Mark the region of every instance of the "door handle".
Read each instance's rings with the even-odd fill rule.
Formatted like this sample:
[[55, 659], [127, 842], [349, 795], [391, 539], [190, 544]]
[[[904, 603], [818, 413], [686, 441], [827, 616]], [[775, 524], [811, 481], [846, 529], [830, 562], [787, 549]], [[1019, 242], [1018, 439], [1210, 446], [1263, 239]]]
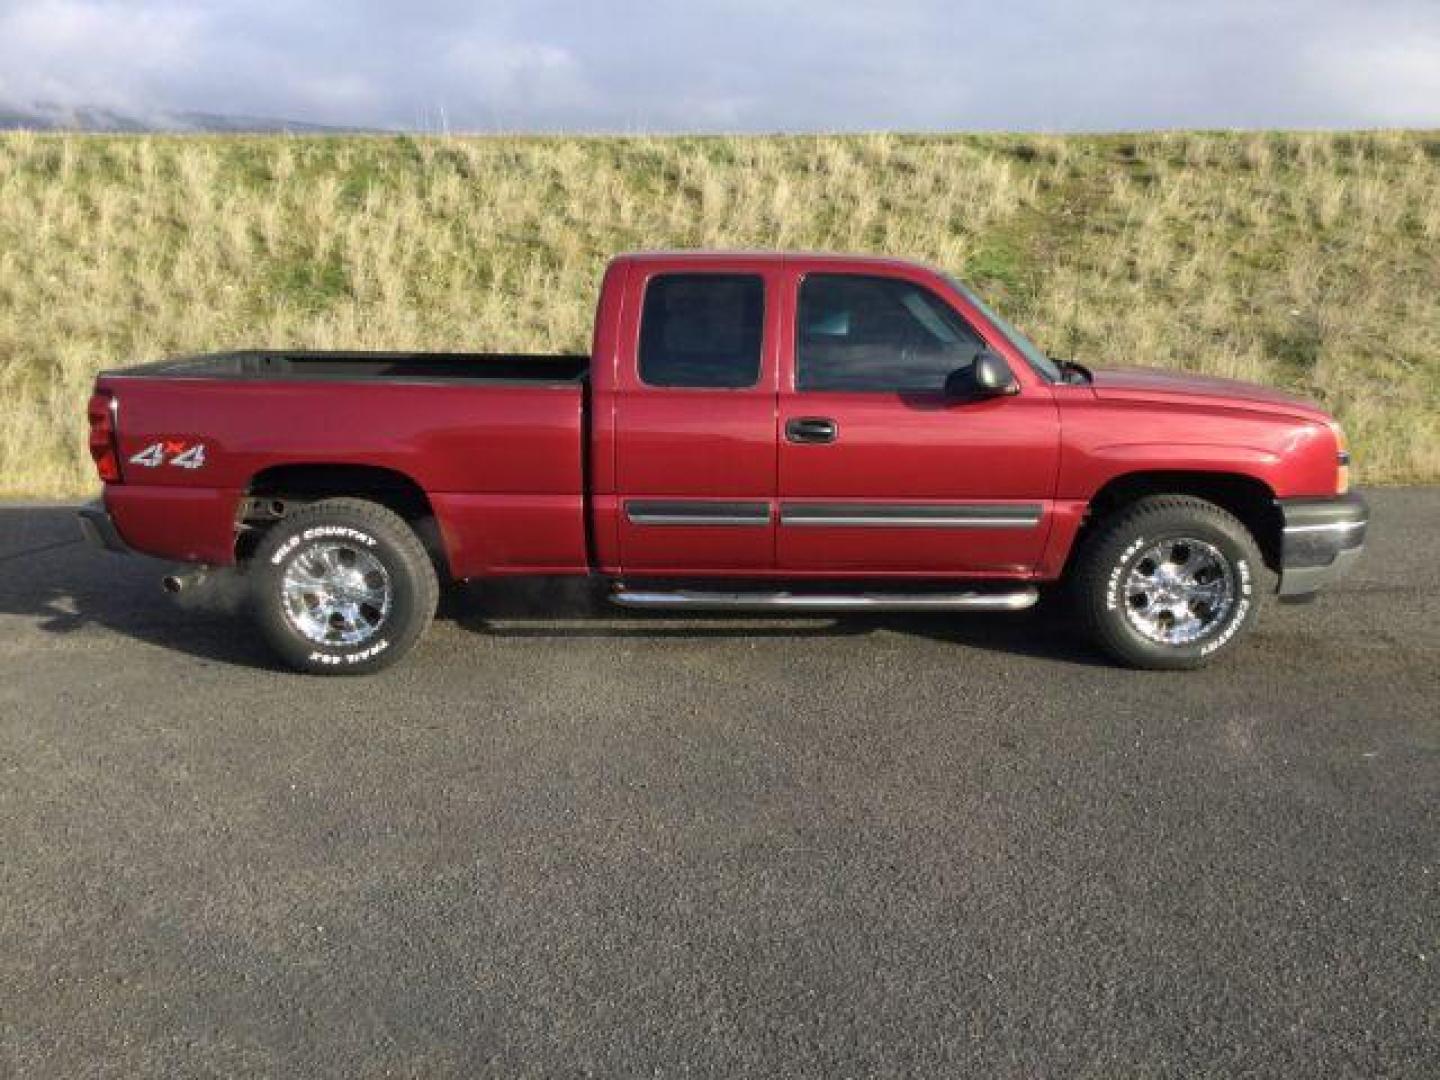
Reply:
[[793, 443], [825, 444], [834, 442], [838, 434], [838, 427], [835, 421], [827, 418], [809, 417], [801, 417], [788, 420], [785, 426], [786, 439]]

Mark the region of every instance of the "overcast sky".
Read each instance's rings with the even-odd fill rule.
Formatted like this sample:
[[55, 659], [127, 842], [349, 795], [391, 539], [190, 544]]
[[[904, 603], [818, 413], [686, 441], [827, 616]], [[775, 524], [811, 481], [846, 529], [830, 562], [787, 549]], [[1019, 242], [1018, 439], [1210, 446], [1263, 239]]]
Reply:
[[193, 110], [350, 125], [462, 130], [697, 131], [1028, 129], [1058, 130], [1172, 127], [1440, 126], [1440, 0], [707, 0], [567, 2], [563, 0], [353, 0], [0, 0], [0, 102], [23, 106], [38, 101], [107, 106], [141, 114]]

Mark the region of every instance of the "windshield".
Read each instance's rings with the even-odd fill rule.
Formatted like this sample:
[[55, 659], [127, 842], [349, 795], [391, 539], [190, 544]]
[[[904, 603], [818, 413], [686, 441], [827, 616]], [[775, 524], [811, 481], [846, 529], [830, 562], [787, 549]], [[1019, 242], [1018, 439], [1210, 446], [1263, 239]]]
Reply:
[[996, 312], [964, 284], [952, 276], [947, 275], [946, 280], [998, 328], [1013, 345], [1020, 350], [1032, 367], [1043, 377], [1052, 382], [1063, 382], [1063, 375], [1059, 367], [1022, 333], [1004, 318]]

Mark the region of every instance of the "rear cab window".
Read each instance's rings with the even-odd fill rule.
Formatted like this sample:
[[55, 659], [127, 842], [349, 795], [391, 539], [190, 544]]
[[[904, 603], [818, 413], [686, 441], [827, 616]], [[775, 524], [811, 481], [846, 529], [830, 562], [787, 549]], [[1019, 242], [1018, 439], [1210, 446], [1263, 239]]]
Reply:
[[757, 274], [721, 273], [662, 273], [647, 282], [641, 316], [638, 357], [639, 376], [645, 384], [657, 387], [739, 389], [756, 387], [760, 377], [764, 321], [764, 278]]

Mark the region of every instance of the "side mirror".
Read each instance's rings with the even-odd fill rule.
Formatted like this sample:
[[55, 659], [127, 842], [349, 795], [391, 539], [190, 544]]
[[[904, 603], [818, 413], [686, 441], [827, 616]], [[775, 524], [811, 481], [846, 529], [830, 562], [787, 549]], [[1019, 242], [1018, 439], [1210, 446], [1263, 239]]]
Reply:
[[1019, 392], [1019, 385], [1005, 359], [994, 352], [980, 351], [970, 364], [953, 372], [946, 378], [945, 395], [950, 398], [960, 400], [974, 400], [1000, 396], [1014, 395]]

